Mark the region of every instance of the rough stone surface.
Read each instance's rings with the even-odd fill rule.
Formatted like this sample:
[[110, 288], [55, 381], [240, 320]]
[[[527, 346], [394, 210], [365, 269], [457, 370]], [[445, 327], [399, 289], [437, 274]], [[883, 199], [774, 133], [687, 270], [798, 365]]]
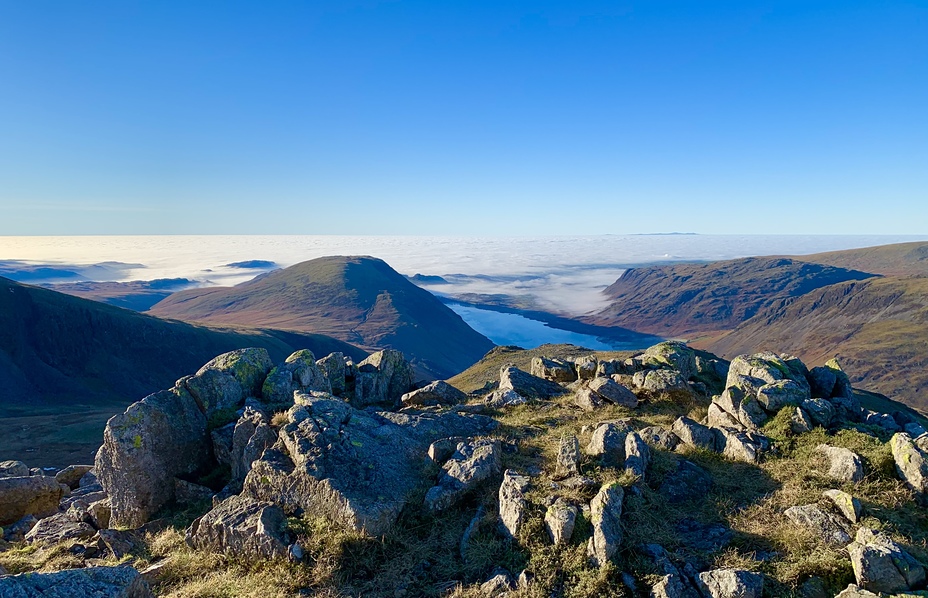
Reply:
[[255, 461], [245, 480], [243, 494], [259, 500], [266, 500], [279, 505], [288, 513], [302, 512], [326, 518], [343, 526], [377, 535], [386, 531], [423, 480], [423, 467], [429, 445], [439, 439], [458, 436], [467, 437], [488, 433], [498, 425], [491, 419], [480, 415], [439, 414], [410, 414], [356, 409], [341, 400], [307, 395], [306, 404], [293, 407], [288, 413], [288, 423], [280, 428], [278, 443]]
[[806, 411], [800, 407], [792, 407], [792, 410], [790, 416], [789, 426], [792, 433], [798, 435], [811, 431], [814, 427], [814, 423]]
[[611, 378], [597, 377], [589, 382], [589, 389], [609, 402], [623, 407], [634, 408], [638, 406], [638, 398], [633, 392], [623, 385], [616, 382]]
[[717, 438], [711, 429], [698, 423], [687, 417], [680, 417], [674, 423], [672, 427], [672, 432], [684, 443], [691, 446], [717, 452], [719, 450], [717, 444]]
[[493, 408], [502, 408], [524, 404], [528, 401], [512, 389], [497, 389], [485, 396], [484, 403]]
[[621, 518], [622, 512], [622, 502], [624, 498], [624, 489], [618, 483], [611, 483], [603, 486], [594, 498], [590, 505], [590, 516], [593, 529], [593, 534], [589, 541], [588, 548], [588, 554], [595, 566], [601, 566], [610, 560], [614, 555], [618, 548], [622, 538]]
[[468, 399], [466, 394], [444, 381], [435, 381], [423, 387], [402, 395], [401, 401], [404, 406], [456, 405], [464, 402]]
[[625, 458], [625, 437], [634, 430], [626, 420], [615, 420], [617, 421], [602, 422], [596, 427], [586, 448], [586, 453], [592, 456], [601, 458], [604, 463], [616, 465], [624, 464]]
[[578, 508], [570, 504], [564, 498], [558, 498], [546, 511], [544, 519], [545, 527], [553, 543], [556, 545], [569, 543], [573, 533], [578, 512]]
[[414, 381], [414, 373], [412, 367], [406, 360], [402, 352], [388, 349], [374, 353], [358, 364], [358, 371], [356, 376], [354, 397], [352, 402], [355, 406], [362, 407], [374, 405], [394, 406], [400, 404], [401, 396], [412, 390]]
[[532, 375], [513, 366], [503, 366], [500, 371], [500, 377], [499, 390], [509, 389], [528, 399], [547, 399], [567, 393], [564, 388], [553, 382]]
[[916, 588], [925, 582], [926, 576], [925, 568], [898, 544], [882, 533], [876, 533], [868, 528], [859, 528], [855, 540], [847, 549], [858, 586], [873, 592], [890, 594]]
[[56, 482], [67, 485], [71, 490], [78, 489], [81, 478], [93, 469], [93, 465], [69, 465], [55, 475]]
[[343, 353], [337, 352], [328, 355], [316, 361], [316, 365], [322, 370], [330, 384], [331, 392], [337, 396], [345, 396], [347, 389], [346, 381], [348, 368], [347, 364], [349, 360]]
[[572, 364], [566, 361], [541, 357], [534, 357], [531, 362], [530, 371], [531, 375], [551, 381], [559, 383], [568, 383], [577, 379], [577, 375]]
[[820, 398], [814, 398], [802, 402], [801, 407], [808, 415], [814, 424], [826, 428], [832, 424], [837, 414], [835, 407], [828, 400]]
[[499, 509], [501, 526], [505, 534], [511, 538], [517, 538], [522, 525], [524, 523], [527, 504], [524, 494], [530, 484], [530, 477], [519, 474], [513, 470], [505, 470], [499, 492]]
[[298, 391], [317, 391], [331, 393], [332, 387], [325, 370], [317, 364], [314, 354], [309, 349], [303, 349], [292, 354], [281, 364], [270, 370], [262, 385], [261, 394], [264, 404], [288, 406], [293, 403], [293, 392]]
[[835, 373], [829, 368], [819, 366], [811, 369], [808, 378], [812, 396], [816, 398], [831, 398], [837, 379]]
[[230, 375], [238, 382], [245, 397], [260, 397], [263, 384], [266, 378], [273, 367], [273, 363], [266, 349], [260, 348], [246, 348], [229, 352], [218, 356], [206, 364], [197, 372], [198, 376], [209, 370], [224, 372]]
[[576, 405], [585, 411], [593, 411], [601, 407], [606, 403], [602, 396], [594, 392], [590, 389], [585, 387], [578, 390], [575, 395], [574, 402]]
[[837, 598], [879, 598], [879, 595], [861, 588], [855, 584], [849, 584], [847, 587], [834, 597]]
[[648, 446], [638, 433], [632, 432], [627, 435], [625, 441], [625, 469], [643, 480], [646, 474], [648, 464], [650, 460], [650, 451]]
[[823, 492], [823, 497], [830, 501], [839, 512], [850, 522], [857, 523], [862, 515], [862, 505], [860, 501], [846, 492], [836, 489], [831, 489]]
[[[161, 391], [131, 405], [124, 413], [113, 416], [106, 425], [103, 443], [97, 454], [94, 469], [101, 485], [110, 497], [112, 506], [112, 525], [116, 527], [137, 527], [145, 523], [153, 513], [174, 498], [174, 478], [191, 473], [209, 464], [211, 451], [206, 429], [207, 420], [190, 394], [182, 388], [176, 387], [169, 391]], [[248, 361], [242, 360], [239, 366], [244, 370]]]
[[722, 454], [731, 460], [753, 463], [759, 462], [766, 444], [759, 434], [724, 428], [716, 429], [716, 446], [721, 449]]
[[187, 531], [187, 541], [192, 547], [216, 551], [240, 557], [277, 558], [287, 557], [288, 552], [288, 543], [283, 535], [285, 516], [282, 510], [275, 505], [241, 496], [231, 496], [193, 523]]
[[670, 503], [680, 503], [692, 500], [698, 500], [706, 496], [712, 485], [712, 478], [705, 470], [690, 461], [681, 460], [678, 464], [675, 472], [667, 476], [660, 487], [660, 491]]
[[827, 475], [837, 480], [856, 483], [864, 479], [863, 461], [859, 456], [848, 449], [823, 444], [817, 446], [814, 452], [814, 456], [823, 459], [827, 470]]
[[30, 475], [30, 468], [24, 462], [13, 460], [8, 460], [6, 461], [0, 461], [0, 478], [15, 477], [26, 477]]
[[655, 365], [678, 371], [685, 382], [697, 374], [696, 353], [684, 343], [677, 341], [664, 341], [646, 349], [642, 358], [647, 365]]
[[84, 539], [92, 537], [97, 531], [90, 525], [82, 522], [76, 522], [66, 513], [59, 513], [40, 520], [25, 536], [25, 540], [30, 543], [49, 544], [57, 543], [65, 540]]
[[577, 437], [573, 435], [569, 435], [561, 438], [559, 445], [555, 474], [557, 478], [565, 478], [577, 475], [579, 474], [580, 447]]
[[803, 528], [812, 533], [828, 544], [835, 546], [843, 546], [850, 542], [851, 538], [844, 526], [844, 522], [829, 513], [823, 511], [815, 505], [804, 505], [791, 507], [785, 511], [785, 515], [796, 525]]
[[698, 574], [695, 581], [698, 587], [707, 598], [761, 598], [763, 591], [763, 577], [759, 574], [747, 571], [732, 569], [717, 569]]
[[709, 427], [718, 428], [725, 428], [740, 429], [744, 428], [743, 424], [733, 415], [727, 411], [718, 403], [714, 401], [708, 406], [707, 422]]
[[501, 448], [498, 441], [489, 439], [477, 439], [466, 442], [459, 443], [455, 453], [443, 466], [436, 485], [427, 492], [425, 498], [425, 506], [430, 511], [440, 511], [454, 504], [481, 483], [499, 473], [501, 466]]
[[650, 598], [701, 598], [700, 594], [696, 591], [685, 577], [678, 573], [666, 575], [652, 587], [650, 594]]
[[28, 476], [26, 477], [14, 477], [0, 478], [0, 526], [15, 522], [27, 515], [33, 515], [40, 518], [56, 513], [63, 494], [61, 486], [53, 477], [43, 476]]
[[781, 409], [789, 405], [800, 405], [803, 401], [811, 398], [808, 387], [804, 387], [794, 380], [786, 379], [767, 384], [759, 388], [757, 392], [757, 400], [768, 414], [776, 414]]
[[498, 568], [492, 573], [491, 577], [480, 586], [480, 590], [483, 595], [490, 597], [506, 596], [514, 587], [514, 583], [512, 577], [508, 571]]
[[4, 598], [75, 598], [79, 597], [106, 598], [154, 598], [151, 590], [135, 569], [126, 565], [114, 567], [101, 566], [67, 570], [51, 573], [28, 573], [0, 578], [0, 595]]
[[891, 438], [890, 443], [897, 473], [904, 482], [917, 492], [928, 494], [928, 455], [917, 446], [906, 433], [897, 433]]
[[17, 521], [3, 527], [3, 540], [10, 542], [19, 542], [24, 540], [25, 536], [37, 523], [38, 519], [31, 515], [27, 515]]
[[653, 447], [670, 451], [674, 450], [680, 442], [680, 439], [672, 432], [660, 426], [649, 426], [638, 431], [638, 433], [644, 441]]
[[691, 391], [686, 379], [681, 373], [674, 370], [659, 369], [649, 371], [644, 375], [644, 379], [640, 385], [643, 390], [653, 393], [690, 393]]
[[[577, 373], [577, 378], [581, 380], [590, 380], [597, 376], [600, 371], [601, 365], [593, 354], [588, 356], [580, 357], [574, 360], [574, 367]], [[604, 367], [602, 375], [609, 375], [617, 373], [614, 366], [611, 366], [612, 362], [608, 362], [611, 364]], [[604, 372], [608, 369], [612, 369], [607, 373]]]

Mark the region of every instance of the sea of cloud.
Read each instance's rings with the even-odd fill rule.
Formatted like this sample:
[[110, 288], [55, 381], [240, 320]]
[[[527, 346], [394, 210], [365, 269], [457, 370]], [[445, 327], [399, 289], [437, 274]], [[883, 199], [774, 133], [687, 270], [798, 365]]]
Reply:
[[[682, 235], [671, 234], [534, 237], [340, 236], [144, 236], [0, 237], [0, 275], [33, 283], [71, 282], [75, 280], [124, 281], [183, 278], [199, 286], [238, 284], [276, 267], [286, 267], [302, 261], [330, 255], [372, 255], [383, 259], [401, 273], [443, 276], [449, 284], [426, 286], [434, 292], [454, 297], [463, 293], [520, 295], [530, 297], [542, 308], [573, 315], [591, 312], [605, 303], [601, 291], [631, 266], [680, 261], [729, 259], [754, 255], [793, 255], [927, 239], [923, 237], [875, 235]], [[55, 278], [55, 272], [69, 272], [66, 278]]]

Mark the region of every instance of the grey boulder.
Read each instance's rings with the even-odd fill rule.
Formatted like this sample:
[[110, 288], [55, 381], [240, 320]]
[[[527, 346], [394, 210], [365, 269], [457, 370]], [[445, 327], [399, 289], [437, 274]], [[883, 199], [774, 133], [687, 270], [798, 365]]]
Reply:
[[593, 534], [588, 543], [587, 552], [594, 566], [601, 566], [610, 560], [617, 551], [622, 539], [621, 519], [624, 494], [624, 488], [616, 482], [603, 485], [590, 504], [590, 515], [593, 528]]
[[864, 476], [863, 462], [859, 455], [845, 448], [821, 444], [816, 447], [812, 456], [822, 461], [827, 469], [827, 475], [836, 480], [855, 483], [863, 480]]
[[56, 513], [64, 491], [61, 486], [53, 477], [43, 476], [27, 476], [25, 477], [12, 477], [0, 478], [0, 527], [14, 522], [28, 515], [33, 515], [40, 518]]
[[528, 399], [549, 399], [566, 393], [566, 389], [555, 383], [532, 375], [513, 366], [503, 366], [500, 371], [499, 390], [511, 390]]
[[403, 406], [423, 406], [446, 405], [454, 405], [462, 403], [467, 400], [467, 395], [461, 391], [444, 381], [435, 381], [422, 388], [403, 394], [401, 400]]
[[82, 597], [105, 598], [154, 598], [152, 592], [137, 570], [129, 566], [123, 565], [115, 567], [93, 567], [67, 570], [51, 573], [27, 573], [0, 578], [0, 595], [4, 598], [71, 598]]
[[425, 500], [427, 510], [434, 512], [450, 507], [481, 483], [499, 473], [501, 466], [501, 448], [498, 441], [490, 439], [476, 439], [459, 443], [455, 453], [443, 466], [436, 485], [426, 493]]
[[885, 535], [863, 527], [857, 530], [855, 541], [847, 548], [858, 586], [872, 592], [892, 594], [916, 588], [926, 580], [926, 569], [898, 544]]
[[638, 406], [638, 399], [636, 395], [625, 386], [616, 382], [612, 378], [598, 377], [589, 382], [589, 389], [609, 402], [623, 407], [634, 408]]
[[804, 505], [791, 507], [785, 511], [785, 515], [796, 525], [815, 535], [827, 544], [835, 546], [843, 546], [850, 542], [851, 538], [843, 522], [836, 517], [822, 510], [817, 505]]
[[717, 569], [698, 574], [695, 580], [697, 586], [707, 598], [761, 598], [763, 591], [763, 578], [760, 574], [743, 570], [729, 569]]
[[908, 434], [902, 433], [897, 433], [890, 439], [890, 444], [897, 474], [907, 485], [917, 492], [928, 495], [928, 455], [916, 445]]
[[270, 559], [287, 557], [288, 551], [284, 531], [286, 519], [282, 510], [275, 505], [242, 496], [232, 496], [192, 523], [186, 534], [187, 543], [196, 548], [220, 552], [242, 558], [253, 557]]

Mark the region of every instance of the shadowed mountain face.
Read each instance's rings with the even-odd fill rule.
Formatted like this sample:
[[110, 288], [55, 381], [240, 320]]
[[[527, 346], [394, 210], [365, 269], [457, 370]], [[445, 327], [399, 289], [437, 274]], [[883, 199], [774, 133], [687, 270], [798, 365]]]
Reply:
[[610, 306], [586, 320], [593, 324], [626, 327], [637, 331], [666, 336], [713, 332], [728, 330], [749, 319], [774, 300], [798, 296], [818, 288], [841, 282], [871, 278], [872, 274], [830, 266], [777, 257], [759, 257], [700, 264], [686, 264], [629, 269], [604, 292], [613, 300]]
[[337, 350], [359, 359], [366, 354], [355, 347], [325, 336], [261, 330], [221, 330], [162, 320], [127, 310], [0, 278], [0, 415], [29, 414], [45, 409], [74, 412], [107, 404], [115, 410], [158, 390], [172, 385], [175, 380], [194, 371], [217, 354], [249, 346], [266, 348], [275, 361], [281, 361], [296, 349], [307, 348], [321, 356]]
[[492, 342], [472, 329], [457, 315], [430, 293], [416, 286], [381, 260], [369, 257], [328, 257], [309, 261], [263, 275], [251, 281], [232, 287], [186, 290], [170, 296], [153, 307], [151, 313], [158, 316], [211, 324], [255, 326], [321, 333], [361, 346], [399, 349], [420, 369], [437, 378], [446, 378], [463, 370], [478, 360], [494, 346]]

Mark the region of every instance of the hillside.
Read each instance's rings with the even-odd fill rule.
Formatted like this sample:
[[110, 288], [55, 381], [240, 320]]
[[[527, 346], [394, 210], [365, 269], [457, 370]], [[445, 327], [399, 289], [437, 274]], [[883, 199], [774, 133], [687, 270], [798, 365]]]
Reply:
[[606, 326], [619, 326], [662, 336], [679, 336], [728, 330], [749, 319], [773, 300], [798, 296], [818, 288], [841, 282], [867, 279], [874, 275], [859, 271], [779, 257], [757, 257], [700, 264], [683, 264], [629, 269], [612, 285], [603, 291], [613, 302], [599, 313], [584, 319], [589, 323]]
[[918, 275], [928, 275], [928, 242], [911, 242], [815, 254], [803, 256], [795, 256], [795, 259], [809, 262], [859, 270], [876, 274], [901, 276]]
[[135, 400], [170, 384], [217, 354], [242, 347], [265, 347], [275, 360], [281, 360], [298, 348], [308, 348], [321, 356], [337, 350], [361, 359], [366, 354], [352, 345], [321, 335], [264, 330], [222, 330], [163, 320], [116, 307], [0, 278], [0, 433], [5, 438], [4, 449], [11, 448], [13, 435], [33, 444], [38, 456], [55, 449], [55, 443], [77, 443], [78, 449], [92, 451], [99, 443], [99, 434], [106, 419]]
[[461, 318], [428, 292], [416, 286], [381, 260], [369, 257], [326, 257], [305, 262], [261, 276], [251, 281], [232, 287], [186, 290], [172, 295], [154, 306], [150, 313], [162, 317], [216, 325], [237, 325], [274, 328], [325, 334], [359, 346], [391, 348], [403, 351], [419, 369], [436, 378], [443, 378], [456, 374], [478, 360], [494, 346], [492, 342], [469, 327]]

